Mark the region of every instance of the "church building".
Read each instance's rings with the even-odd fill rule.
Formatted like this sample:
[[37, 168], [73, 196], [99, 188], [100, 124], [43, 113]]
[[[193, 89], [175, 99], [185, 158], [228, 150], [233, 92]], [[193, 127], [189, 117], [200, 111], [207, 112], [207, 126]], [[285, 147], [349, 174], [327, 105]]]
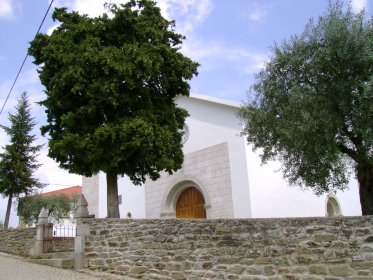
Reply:
[[[136, 218], [242, 218], [343, 215], [361, 215], [356, 180], [352, 180], [348, 191], [321, 197], [317, 197], [310, 191], [303, 191], [295, 187], [290, 187], [283, 179], [280, 171], [281, 163], [275, 162], [265, 165], [261, 165], [259, 152], [253, 152], [241, 134], [242, 126], [237, 114], [241, 105], [238, 103], [200, 95], [192, 95], [188, 97], [179, 96], [176, 100], [177, 104], [188, 111], [190, 115], [186, 121], [184, 139], [184, 162], [182, 168], [173, 174], [162, 173], [161, 177], [155, 181], [147, 180], [143, 186], [135, 186], [125, 177], [119, 178], [118, 185], [121, 218], [131, 217]], [[100, 218], [106, 217], [106, 176], [102, 172], [90, 178], [83, 178], [83, 193], [88, 201], [89, 212]]]

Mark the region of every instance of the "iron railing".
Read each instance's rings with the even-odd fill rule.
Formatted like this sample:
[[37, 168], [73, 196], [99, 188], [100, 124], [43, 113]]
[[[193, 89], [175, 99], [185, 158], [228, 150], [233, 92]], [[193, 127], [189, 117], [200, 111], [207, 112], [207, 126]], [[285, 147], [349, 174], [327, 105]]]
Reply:
[[66, 226], [62, 226], [54, 225], [53, 228], [53, 237], [75, 237], [76, 235], [76, 226], [74, 225]]

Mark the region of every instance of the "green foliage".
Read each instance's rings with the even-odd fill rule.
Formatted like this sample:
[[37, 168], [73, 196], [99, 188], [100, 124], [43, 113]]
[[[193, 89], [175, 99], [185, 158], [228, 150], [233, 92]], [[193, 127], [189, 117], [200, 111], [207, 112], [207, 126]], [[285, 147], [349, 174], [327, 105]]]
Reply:
[[170, 173], [180, 168], [183, 160], [181, 138], [183, 125], [188, 112], [176, 106], [174, 99], [177, 95], [189, 95], [189, 85], [187, 81], [197, 74], [198, 64], [178, 52], [184, 36], [173, 32], [174, 22], [166, 20], [152, 1], [130, 1], [120, 6], [108, 5], [112, 18], [105, 14], [96, 18], [82, 16], [75, 12], [68, 13], [64, 8], [54, 10], [53, 18], [61, 23], [51, 35], [39, 34], [31, 43], [29, 52], [35, 59], [34, 63], [40, 66], [39, 73], [41, 82], [45, 86], [47, 97], [41, 104], [45, 106], [48, 119], [48, 124], [42, 128], [42, 132], [50, 134], [49, 149], [49, 156], [59, 162], [61, 167], [78, 174], [90, 176], [100, 171], [113, 174], [128, 175], [135, 184], [143, 183], [146, 176], [157, 180], [160, 171], [164, 170]]
[[19, 199], [18, 202], [17, 212], [19, 217], [23, 220], [24, 223], [28, 225], [32, 225], [37, 223], [40, 212], [43, 207], [47, 210], [49, 221], [55, 224], [60, 224], [62, 220], [67, 219], [73, 222], [73, 217], [76, 212], [77, 204], [77, 196], [70, 198], [65, 195], [59, 195], [44, 197], [41, 195], [37, 195], [24, 197]]
[[4, 196], [24, 194], [29, 194], [34, 190], [43, 186], [37, 179], [33, 177], [33, 172], [41, 166], [36, 161], [37, 153], [41, 149], [42, 145], [33, 145], [33, 143], [36, 139], [35, 135], [31, 135], [31, 131], [35, 125], [31, 116], [29, 102], [26, 93], [23, 93], [16, 108], [17, 111], [15, 115], [9, 114], [10, 127], [0, 125], [1, 128], [7, 133], [10, 138], [10, 143], [4, 147], [4, 153], [0, 153], [0, 191]]
[[24, 92], [21, 97], [16, 108], [16, 112], [14, 115], [9, 114], [10, 127], [0, 126], [7, 134], [10, 138], [10, 143], [5, 146], [3, 151], [0, 155], [0, 193], [4, 196], [8, 196], [9, 197], [6, 217], [4, 223], [6, 229], [8, 224], [12, 198], [24, 194], [26, 195], [32, 193], [34, 190], [43, 186], [33, 175], [33, 172], [39, 168], [40, 164], [38, 164], [36, 159], [38, 151], [41, 149], [42, 145], [33, 145], [33, 143], [37, 138], [31, 133], [35, 123], [30, 113], [30, 105], [26, 93]]
[[[252, 89], [252, 93], [247, 104], [239, 112], [244, 124], [244, 133], [254, 149], [263, 148], [262, 160], [264, 163], [275, 158], [282, 160], [284, 175], [291, 183], [312, 188], [316, 194], [320, 194], [345, 188], [349, 177], [349, 168], [354, 167], [360, 184], [360, 195], [363, 211], [370, 208], [372, 212], [373, 196], [373, 181], [359, 180], [359, 167], [369, 167], [361, 169], [373, 171], [373, 148], [373, 21], [365, 19], [364, 13], [353, 14], [349, 5], [346, 9], [341, 1], [330, 2], [327, 13], [316, 21], [310, 20], [301, 36], [292, 36], [290, 40], [284, 42], [281, 46], [275, 45], [271, 59], [257, 76], [257, 80]], [[371, 200], [363, 202], [362, 198]], [[368, 191], [362, 194], [362, 190]]]

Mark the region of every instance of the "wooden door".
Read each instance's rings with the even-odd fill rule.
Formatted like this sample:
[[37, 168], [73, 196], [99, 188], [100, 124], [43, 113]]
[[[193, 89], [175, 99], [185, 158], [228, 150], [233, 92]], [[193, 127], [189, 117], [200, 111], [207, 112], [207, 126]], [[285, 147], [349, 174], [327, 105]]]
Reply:
[[206, 212], [204, 207], [205, 203], [203, 196], [195, 187], [189, 187], [181, 193], [177, 201], [176, 208], [176, 218], [206, 218]]

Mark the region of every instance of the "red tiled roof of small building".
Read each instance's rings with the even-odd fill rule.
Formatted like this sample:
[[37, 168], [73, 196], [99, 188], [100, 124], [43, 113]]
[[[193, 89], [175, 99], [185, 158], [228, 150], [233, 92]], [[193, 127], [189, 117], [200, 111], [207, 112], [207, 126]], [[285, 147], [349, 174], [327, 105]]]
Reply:
[[58, 190], [48, 192], [44, 193], [41, 194], [42, 197], [48, 197], [57, 195], [61, 195], [61, 194], [65, 195], [70, 198], [75, 194], [80, 195], [82, 192], [82, 187], [80, 186], [75, 186], [71, 187]]

